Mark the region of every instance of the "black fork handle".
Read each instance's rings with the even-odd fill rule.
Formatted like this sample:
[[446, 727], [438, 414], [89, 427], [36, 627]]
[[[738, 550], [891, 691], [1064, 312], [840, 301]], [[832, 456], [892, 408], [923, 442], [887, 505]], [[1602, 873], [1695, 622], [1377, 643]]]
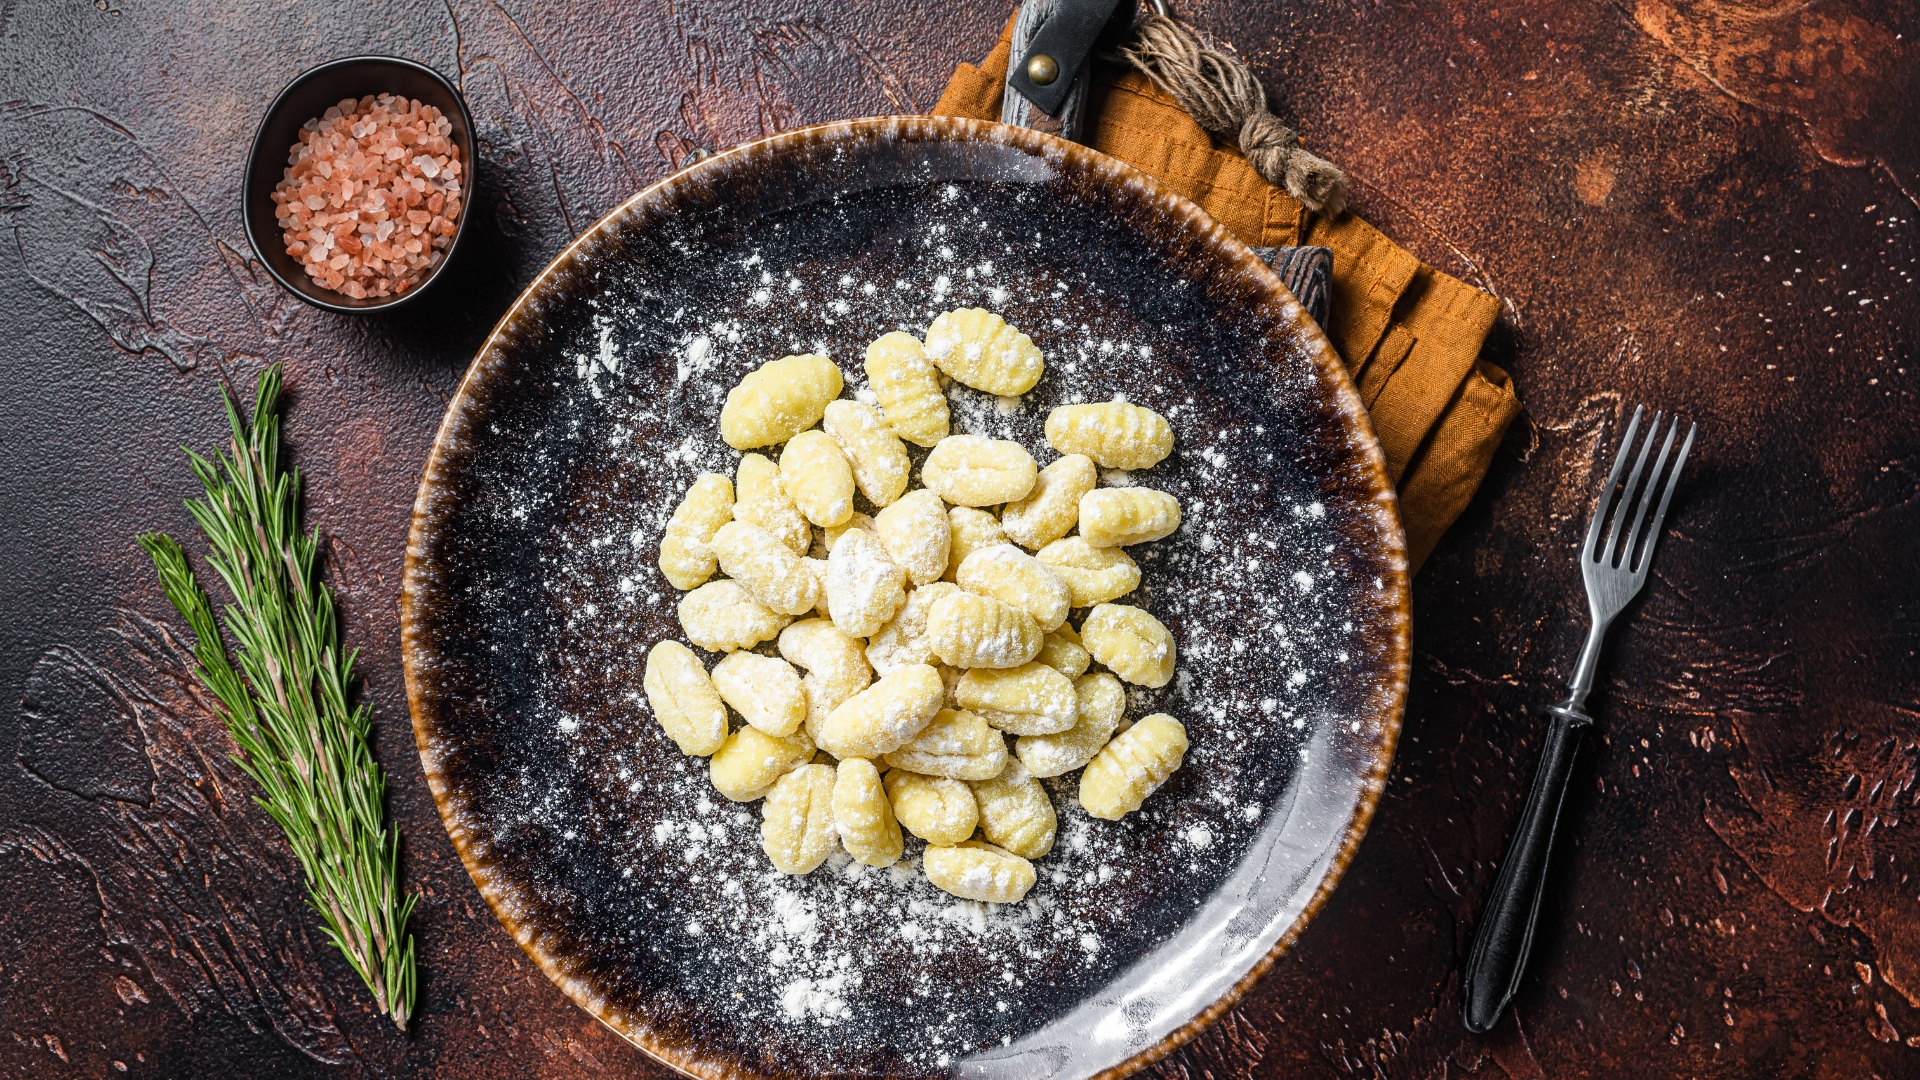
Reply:
[[1543, 750], [1520, 822], [1483, 910], [1463, 975], [1463, 1021], [1470, 1032], [1490, 1032], [1516, 993], [1526, 965], [1540, 909], [1552, 847], [1567, 786], [1585, 730], [1592, 722], [1590, 717], [1573, 706], [1548, 707], [1549, 725]]

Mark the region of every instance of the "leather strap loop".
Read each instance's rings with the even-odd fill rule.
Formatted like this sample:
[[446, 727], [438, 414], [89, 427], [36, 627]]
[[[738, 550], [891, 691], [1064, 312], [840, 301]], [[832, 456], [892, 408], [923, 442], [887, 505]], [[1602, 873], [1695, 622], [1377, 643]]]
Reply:
[[[1056, 0], [1054, 11], [1032, 37], [1024, 54], [1014, 58], [1008, 69], [1007, 85], [1045, 113], [1057, 116], [1069, 95], [1081, 70], [1111, 22], [1122, 15], [1131, 24], [1133, 5], [1119, 0]], [[1052, 77], [1044, 84], [1035, 82], [1030, 73], [1036, 58], [1050, 58]]]

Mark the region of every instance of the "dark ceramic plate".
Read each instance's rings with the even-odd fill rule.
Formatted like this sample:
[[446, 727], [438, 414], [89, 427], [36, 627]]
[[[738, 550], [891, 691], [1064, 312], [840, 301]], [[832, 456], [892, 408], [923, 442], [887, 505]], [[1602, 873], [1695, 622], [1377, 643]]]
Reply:
[[[858, 120], [787, 133], [716, 156], [639, 194], [567, 249], [514, 305], [474, 362], [445, 420], [418, 496], [406, 569], [403, 646], [419, 751], [445, 823], [476, 884], [526, 951], [571, 998], [645, 1050], [692, 1075], [1121, 1076], [1177, 1046], [1232, 1003], [1306, 925], [1353, 856], [1389, 763], [1404, 699], [1409, 629], [1403, 542], [1380, 453], [1340, 361], [1270, 270], [1198, 209], [1112, 159], [1045, 135], [970, 120]], [[1028, 900], [1001, 908], [953, 900], [914, 872], [917, 841], [900, 867], [870, 871], [839, 856], [804, 879], [775, 875], [759, 849], [757, 807], [727, 804], [658, 729], [638, 692], [645, 651], [679, 635], [674, 594], [654, 565], [664, 519], [697, 472], [735, 466], [716, 429], [723, 393], [759, 362], [807, 349], [833, 355], [856, 393], [865, 343], [894, 328], [920, 332], [940, 309], [987, 305], [1029, 333], [1049, 357], [1045, 379], [1018, 404], [953, 390], [955, 429], [1016, 438], [1047, 460], [1041, 425], [1054, 404], [1123, 394], [1170, 417], [1178, 443], [1170, 459], [1134, 479], [1178, 494], [1187, 516], [1175, 537], [1136, 549], [1145, 578], [1135, 597], [1178, 635], [1182, 666], [1164, 691], [1135, 691], [1129, 715], [1164, 709], [1185, 722], [1193, 745], [1183, 769], [1123, 824], [1090, 820], [1072, 798], [1077, 774], [1050, 782], [1062, 823]]]

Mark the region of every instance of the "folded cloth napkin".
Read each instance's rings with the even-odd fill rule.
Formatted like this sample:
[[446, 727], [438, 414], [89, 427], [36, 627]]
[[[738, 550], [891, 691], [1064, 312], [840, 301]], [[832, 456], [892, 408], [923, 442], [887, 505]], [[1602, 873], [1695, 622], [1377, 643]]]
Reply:
[[[1507, 427], [1520, 410], [1508, 373], [1478, 356], [1501, 307], [1496, 297], [1425, 265], [1350, 212], [1328, 220], [1258, 175], [1236, 147], [1220, 145], [1171, 98], [1140, 72], [1104, 64], [1093, 79], [1081, 128], [1086, 143], [1143, 171], [1199, 205], [1248, 245], [1262, 248], [1310, 246], [1331, 249], [1332, 260], [1323, 328], [1347, 366], [1373, 422], [1398, 494], [1412, 571], [1419, 568], [1477, 488]], [[1014, 27], [1010, 19], [998, 43], [979, 66], [959, 64], [933, 113], [987, 120], [999, 120]]]

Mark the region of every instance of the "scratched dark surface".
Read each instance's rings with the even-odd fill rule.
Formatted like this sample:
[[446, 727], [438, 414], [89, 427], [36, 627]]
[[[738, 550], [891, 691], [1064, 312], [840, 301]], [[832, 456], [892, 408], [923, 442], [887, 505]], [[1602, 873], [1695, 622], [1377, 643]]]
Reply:
[[[1527, 407], [1479, 497], [1415, 582], [1416, 653], [1408, 720], [1391, 786], [1347, 880], [1292, 954], [1218, 1026], [1158, 1067], [1166, 1077], [1920, 1076], [1920, 697], [1920, 411], [1913, 396], [1920, 272], [1920, 7], [1853, 0], [1778, 6], [1722, 0], [1300, 3], [1181, 4], [1185, 15], [1254, 59], [1276, 107], [1356, 179], [1358, 210], [1423, 257], [1507, 298], [1491, 354], [1512, 369]], [[485, 909], [449, 847], [414, 758], [399, 670], [396, 607], [408, 512], [444, 402], [493, 319], [566, 239], [686, 154], [820, 119], [930, 108], [954, 60], [983, 53], [1007, 13], [1000, 3], [528, 3], [215, 5], [100, 1], [0, 5], [0, 721], [0, 1066], [10, 1075], [579, 1077], [660, 1073], [547, 985]], [[382, 1022], [293, 893], [294, 867], [185, 670], [179, 631], [131, 537], [141, 528], [187, 531], [188, 476], [173, 448], [217, 440], [216, 386], [286, 362], [293, 442], [361, 663], [419, 907], [422, 1005], [410, 1037]], [[322, 315], [287, 298], [241, 256], [240, 156], [271, 93], [312, 62], [360, 52], [397, 52], [459, 75], [483, 139], [472, 246], [434, 295], [393, 318]], [[1581, 773], [1538, 956], [1511, 1023], [1486, 1040], [1461, 1029], [1456, 971], [1537, 751], [1535, 707], [1560, 687], [1583, 629], [1571, 546], [1592, 492], [1591, 450], [1639, 400], [1685, 410], [1704, 430], [1646, 595], [1610, 645], [1596, 706], [1601, 736]]]

